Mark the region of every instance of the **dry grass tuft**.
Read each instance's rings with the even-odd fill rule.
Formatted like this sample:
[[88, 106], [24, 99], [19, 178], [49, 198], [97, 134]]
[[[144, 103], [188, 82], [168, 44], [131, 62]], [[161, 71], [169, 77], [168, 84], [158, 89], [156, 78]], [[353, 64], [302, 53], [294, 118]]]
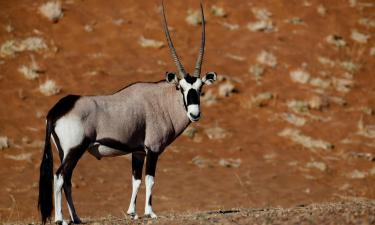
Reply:
[[46, 96], [50, 96], [55, 95], [59, 93], [61, 89], [57, 86], [56, 82], [52, 80], [47, 80], [39, 86], [39, 90], [42, 94]]
[[186, 22], [190, 25], [196, 26], [202, 23], [202, 19], [200, 13], [200, 11], [199, 10], [195, 10], [189, 9], [187, 12], [187, 17], [185, 19]]
[[264, 92], [252, 97], [251, 100], [251, 104], [252, 106], [263, 107], [267, 106], [269, 103], [274, 97], [273, 93], [269, 92]]
[[232, 168], [236, 168], [240, 167], [240, 166], [242, 162], [242, 160], [238, 158], [239, 159], [235, 159], [230, 158], [226, 159], [220, 159], [219, 161], [219, 165], [223, 167]]
[[252, 11], [257, 21], [248, 23], [247, 26], [248, 29], [254, 32], [259, 31], [269, 32], [273, 32], [277, 31], [276, 26], [275, 28], [274, 24], [270, 18], [273, 15], [267, 9], [263, 8], [253, 8]]
[[298, 69], [294, 70], [290, 72], [290, 76], [292, 80], [293, 81], [299, 83], [306, 84], [310, 79], [310, 74], [306, 71], [302, 69]]
[[161, 48], [165, 45], [164, 44], [162, 41], [158, 41], [153, 39], [147, 39], [142, 36], [141, 36], [138, 41], [139, 45], [144, 48]]
[[209, 128], [205, 129], [205, 132], [209, 139], [213, 140], [217, 140], [226, 138], [230, 136], [231, 134], [229, 132], [222, 128], [216, 125], [216, 126]]
[[0, 136], [0, 150], [2, 150], [8, 148], [9, 148], [9, 142], [8, 137], [4, 136]]
[[31, 57], [32, 61], [30, 65], [29, 66], [23, 65], [18, 68], [18, 70], [26, 79], [30, 80], [34, 80], [39, 77], [39, 74], [44, 72], [45, 71], [41, 70], [39, 66], [35, 61], [33, 57]]
[[39, 7], [39, 11], [42, 15], [48, 19], [53, 22], [57, 22], [63, 17], [63, 13], [60, 1], [50, 1], [48, 2], [43, 4]]
[[257, 57], [257, 62], [259, 62], [259, 63], [273, 68], [277, 66], [277, 60], [275, 55], [270, 52], [264, 50], [260, 52]]
[[23, 40], [9, 40], [3, 43], [0, 48], [0, 56], [3, 57], [14, 57], [18, 52], [29, 51], [37, 51], [44, 50], [48, 48], [43, 38], [39, 37], [29, 37]]
[[281, 116], [281, 118], [289, 123], [294, 125], [298, 127], [304, 126], [306, 123], [306, 119], [302, 117], [297, 116], [291, 113], [282, 113]]
[[236, 90], [235, 86], [232, 82], [228, 81], [224, 83], [219, 86], [219, 91], [218, 89], [219, 95], [219, 96], [224, 97], [228, 97], [232, 95], [232, 94], [236, 92]]
[[214, 5], [212, 5], [210, 10], [212, 14], [218, 17], [226, 17], [227, 15], [227, 14], [224, 9], [224, 8]]
[[327, 13], [327, 9], [321, 4], [317, 6], [317, 13], [321, 16], [325, 16]]
[[280, 132], [279, 131], [279, 136], [283, 137], [288, 138], [292, 141], [305, 147], [312, 150], [319, 148], [320, 149], [326, 150], [330, 150], [334, 147], [331, 143], [318, 139], [313, 139], [312, 137], [305, 135], [301, 134], [301, 131], [297, 129], [289, 128], [285, 128], [285, 129]]
[[7, 155], [9, 154], [4, 155], [5, 158], [10, 159], [16, 161], [26, 161], [31, 162], [32, 160], [32, 153], [20, 153], [22, 154], [14, 155]]
[[360, 32], [356, 30], [352, 30], [351, 35], [351, 39], [359, 43], [363, 44], [367, 43], [369, 38], [370, 38], [370, 35], [368, 35], [361, 33]]
[[327, 166], [324, 162], [312, 161], [313, 162], [308, 162], [306, 165], [307, 168], [314, 168], [320, 170], [320, 171], [325, 172], [327, 170]]
[[328, 43], [335, 46], [336, 47], [341, 48], [346, 46], [347, 44], [346, 42], [341, 36], [337, 35], [329, 35], [326, 39], [327, 43]]
[[367, 125], [364, 124], [362, 116], [361, 119], [358, 121], [357, 126], [358, 129], [357, 134], [366, 137], [371, 138], [375, 138], [375, 126]]

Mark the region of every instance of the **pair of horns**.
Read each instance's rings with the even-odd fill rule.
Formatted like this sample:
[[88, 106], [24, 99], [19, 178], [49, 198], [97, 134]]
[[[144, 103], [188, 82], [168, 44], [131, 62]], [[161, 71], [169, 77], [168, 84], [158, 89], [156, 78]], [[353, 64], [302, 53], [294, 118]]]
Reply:
[[[164, 30], [167, 40], [170, 51], [173, 59], [177, 67], [180, 78], [188, 76], [178, 56], [175, 48], [171, 39], [169, 31], [165, 14], [164, 9], [164, 5], [163, 0], [162, 1], [162, 6], [163, 26]], [[205, 22], [203, 9], [202, 2], [200, 2], [201, 13], [202, 21], [202, 26], [201, 45], [199, 51], [198, 57], [196, 62], [194, 71], [193, 76], [196, 77], [200, 77], [201, 72], [201, 68], [204, 54], [205, 42]]]

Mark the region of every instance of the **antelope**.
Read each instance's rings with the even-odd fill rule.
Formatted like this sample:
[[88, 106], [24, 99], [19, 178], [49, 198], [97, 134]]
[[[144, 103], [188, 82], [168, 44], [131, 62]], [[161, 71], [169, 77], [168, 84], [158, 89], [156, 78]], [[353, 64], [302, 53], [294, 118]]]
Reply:
[[[69, 95], [62, 98], [51, 108], [46, 117], [46, 129], [44, 150], [40, 168], [39, 193], [38, 205], [41, 215], [43, 225], [50, 218], [53, 210], [53, 197], [55, 208], [55, 224], [65, 224], [62, 213], [62, 189], [64, 190], [71, 221], [76, 224], [82, 223], [76, 212], [73, 202], [71, 184], [72, 173], [82, 155], [87, 151], [96, 158], [119, 156], [131, 153], [132, 163], [132, 193], [127, 213], [132, 219], [137, 219], [136, 208], [136, 197], [141, 184], [143, 166], [146, 158], [145, 184], [146, 188], [146, 195], [144, 215], [153, 218], [158, 218], [152, 209], [152, 190], [155, 180], [155, 174], [158, 157], [186, 128], [192, 122], [196, 122], [201, 118], [200, 107], [200, 94], [204, 84], [210, 85], [215, 81], [217, 76], [215, 72], [209, 72], [201, 79], [201, 70], [205, 47], [205, 23], [202, 3], [200, 3], [202, 22], [201, 44], [193, 75], [189, 75], [185, 70], [178, 56], [170, 35], [162, 1], [162, 23], [166, 38], [173, 60], [177, 67], [178, 73], [166, 72], [165, 80], [157, 82], [136, 82], [111, 95], [97, 96], [87, 96]], [[61, 164], [53, 175], [53, 156], [51, 148], [51, 138], [59, 154]]]

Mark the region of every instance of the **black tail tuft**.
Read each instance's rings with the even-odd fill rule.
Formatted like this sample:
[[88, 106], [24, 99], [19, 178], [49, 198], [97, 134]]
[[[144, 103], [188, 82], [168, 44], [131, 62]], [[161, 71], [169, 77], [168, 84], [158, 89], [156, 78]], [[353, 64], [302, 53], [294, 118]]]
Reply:
[[46, 131], [45, 144], [44, 151], [40, 168], [39, 191], [38, 207], [40, 211], [42, 219], [42, 224], [45, 224], [47, 220], [51, 215], [53, 208], [53, 197], [52, 199], [53, 193], [53, 157], [51, 147], [51, 135], [53, 128], [53, 122], [49, 119], [47, 119]]

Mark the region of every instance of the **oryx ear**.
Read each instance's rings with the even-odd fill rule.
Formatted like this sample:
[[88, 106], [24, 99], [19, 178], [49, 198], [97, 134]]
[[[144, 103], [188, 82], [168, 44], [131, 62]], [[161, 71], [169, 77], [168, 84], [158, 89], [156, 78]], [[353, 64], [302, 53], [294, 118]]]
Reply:
[[205, 84], [209, 85], [215, 82], [217, 78], [217, 74], [214, 72], [208, 72], [202, 79], [202, 80]]
[[176, 84], [178, 83], [178, 79], [175, 73], [171, 72], [166, 72], [166, 80], [168, 83], [172, 83]]

